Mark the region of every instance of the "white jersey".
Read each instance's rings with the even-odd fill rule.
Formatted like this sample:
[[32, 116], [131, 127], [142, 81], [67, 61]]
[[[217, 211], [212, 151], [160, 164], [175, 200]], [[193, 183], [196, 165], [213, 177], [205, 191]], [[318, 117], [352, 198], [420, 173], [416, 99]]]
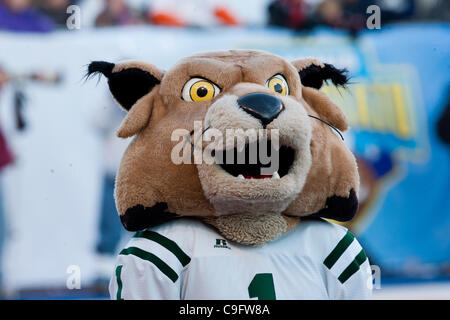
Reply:
[[259, 247], [245, 246], [225, 239], [213, 228], [199, 221], [191, 219], [180, 219], [148, 230], [137, 232], [118, 256], [114, 274], [111, 279], [109, 288], [111, 299], [194, 299], [223, 300], [258, 299], [262, 300], [277, 299], [367, 299], [371, 297], [372, 289], [372, 275], [368, 259], [360, 245], [350, 232], [343, 227], [321, 219], [301, 221], [297, 227], [275, 240]]

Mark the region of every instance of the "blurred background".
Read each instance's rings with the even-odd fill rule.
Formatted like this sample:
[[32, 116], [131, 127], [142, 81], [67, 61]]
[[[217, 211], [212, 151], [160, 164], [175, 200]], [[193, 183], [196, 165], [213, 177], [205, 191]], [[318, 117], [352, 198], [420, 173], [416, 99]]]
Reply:
[[181, 57], [200, 51], [243, 48], [265, 50], [290, 59], [313, 56], [350, 71], [351, 81], [348, 90], [324, 89], [344, 111], [351, 126], [344, 139], [356, 155], [361, 177], [361, 206], [357, 218], [347, 225], [361, 242], [375, 268], [377, 280], [374, 298], [381, 299], [450, 299], [450, 2], [442, 0], [179, 0], [41, 0], [0, 0], [0, 299], [108, 299], [107, 285], [118, 250], [130, 235], [122, 227], [116, 214], [113, 196], [114, 179], [120, 158], [129, 141], [116, 138], [114, 134], [124, 115], [112, 99], [104, 79], [85, 81], [86, 65], [93, 60], [117, 61], [127, 59], [143, 59], [167, 70]]

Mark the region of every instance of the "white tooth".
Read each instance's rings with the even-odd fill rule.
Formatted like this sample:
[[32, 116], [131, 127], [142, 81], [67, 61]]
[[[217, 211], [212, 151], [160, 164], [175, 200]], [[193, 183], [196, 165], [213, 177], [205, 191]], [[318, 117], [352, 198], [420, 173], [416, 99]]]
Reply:
[[241, 174], [240, 174], [236, 177], [239, 179], [245, 179], [243, 175]]
[[280, 179], [280, 177], [278, 173], [279, 172], [275, 172], [274, 174], [273, 172], [272, 178], [276, 179]]

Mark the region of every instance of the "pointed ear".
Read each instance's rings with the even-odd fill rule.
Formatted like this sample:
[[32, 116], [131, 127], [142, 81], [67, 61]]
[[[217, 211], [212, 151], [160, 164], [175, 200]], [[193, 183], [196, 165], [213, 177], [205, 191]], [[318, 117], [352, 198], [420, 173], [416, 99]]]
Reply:
[[151, 114], [152, 114], [154, 94], [151, 93], [146, 95], [137, 101], [130, 110], [126, 116], [123, 120], [119, 129], [117, 132], [117, 136], [121, 138], [127, 138], [132, 136], [136, 134], [146, 127], [150, 120]]
[[330, 64], [324, 63], [316, 59], [308, 58], [291, 61], [291, 63], [297, 70], [299, 74], [301, 81], [302, 85], [306, 87], [311, 87], [319, 90], [323, 85], [323, 84], [329, 80], [336, 86], [345, 87], [349, 80], [348, 75], [347, 69], [339, 69]]
[[345, 116], [338, 106], [335, 105], [323, 92], [319, 91], [323, 84], [325, 82], [329, 80], [336, 86], [345, 87], [348, 82], [347, 69], [338, 69], [331, 65], [312, 58], [304, 58], [291, 62], [298, 72], [302, 83], [302, 95], [305, 100], [319, 115], [321, 119], [325, 120], [333, 125], [339, 130], [344, 131], [348, 128], [348, 123]]
[[100, 73], [104, 75], [108, 80], [109, 87], [112, 94], [119, 104], [128, 112], [138, 100], [152, 91], [156, 85], [160, 84], [160, 82], [163, 76], [163, 71], [148, 63], [137, 61], [129, 61], [116, 64], [102, 61], [94, 61], [88, 65], [87, 77]]
[[334, 104], [323, 92], [307, 87], [302, 87], [302, 94], [305, 101], [317, 112], [321, 119], [325, 120], [335, 126], [338, 130], [345, 131], [348, 127], [348, 123], [346, 118], [344, 114], [337, 105]]

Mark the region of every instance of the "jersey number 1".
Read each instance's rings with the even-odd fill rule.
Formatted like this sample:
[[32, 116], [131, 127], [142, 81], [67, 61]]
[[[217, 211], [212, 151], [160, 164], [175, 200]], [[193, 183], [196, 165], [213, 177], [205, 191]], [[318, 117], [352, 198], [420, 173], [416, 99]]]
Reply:
[[257, 273], [253, 278], [249, 285], [248, 290], [250, 298], [254, 298], [256, 297], [260, 300], [276, 300], [275, 288], [274, 287], [273, 277], [271, 273]]

